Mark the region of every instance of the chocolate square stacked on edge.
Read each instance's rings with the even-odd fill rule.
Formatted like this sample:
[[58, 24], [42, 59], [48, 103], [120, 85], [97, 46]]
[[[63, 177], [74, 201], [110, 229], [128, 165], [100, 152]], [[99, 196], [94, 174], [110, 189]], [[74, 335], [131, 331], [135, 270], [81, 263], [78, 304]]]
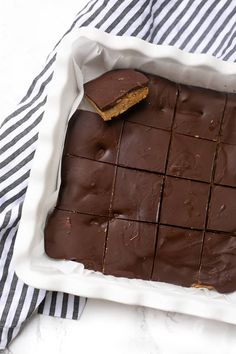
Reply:
[[84, 111], [76, 111], [69, 123], [64, 149], [61, 176], [62, 181], [58, 200], [55, 210], [48, 218], [45, 230], [45, 251], [52, 258], [73, 260], [83, 263], [86, 268], [116, 276], [166, 282], [189, 287], [205, 285], [224, 293], [236, 290], [236, 169], [234, 165], [236, 158], [236, 134], [234, 129], [236, 118], [236, 96], [195, 87], [176, 84], [160, 77], [147, 74], [149, 78], [149, 93], [148, 97], [113, 121], [105, 122], [95, 113]]

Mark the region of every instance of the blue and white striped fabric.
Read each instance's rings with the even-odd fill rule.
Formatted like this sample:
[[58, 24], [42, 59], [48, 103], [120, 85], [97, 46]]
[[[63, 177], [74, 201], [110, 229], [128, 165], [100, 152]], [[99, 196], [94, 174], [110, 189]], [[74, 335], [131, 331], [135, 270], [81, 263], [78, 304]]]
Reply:
[[[86, 303], [85, 299], [66, 294], [34, 289], [24, 284], [15, 274], [11, 261], [15, 238], [21, 215], [21, 211], [27, 187], [32, 162], [37, 144], [38, 132], [40, 128], [40, 123], [43, 118], [47, 94], [48, 83], [52, 80], [54, 64], [56, 60], [57, 46], [47, 58], [46, 66], [33, 81], [27, 93], [12, 114], [6, 118], [0, 129], [0, 292], [0, 349], [4, 349], [7, 344], [16, 336], [25, 320], [31, 316], [37, 309], [40, 313], [65, 318], [78, 319]], [[77, 27], [91, 26], [110, 33], [121, 36], [136, 36], [152, 43], [176, 46], [185, 51], [199, 53], [208, 53], [223, 60], [236, 61], [236, 4], [234, 0], [126, 0], [122, 1], [110, 0], [91, 0], [77, 16], [74, 22], [61, 40]]]

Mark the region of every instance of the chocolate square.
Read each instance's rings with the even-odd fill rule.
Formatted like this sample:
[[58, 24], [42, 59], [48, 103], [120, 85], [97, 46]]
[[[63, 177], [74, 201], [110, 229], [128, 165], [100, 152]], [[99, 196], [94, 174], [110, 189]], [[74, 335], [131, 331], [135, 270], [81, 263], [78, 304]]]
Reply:
[[227, 98], [228, 97], [225, 110], [222, 126], [222, 131], [221, 129], [222, 134], [221, 141], [227, 143], [232, 144], [236, 144], [236, 103], [235, 94], [228, 94]]
[[108, 222], [107, 218], [70, 212], [63, 211], [55, 209], [48, 219], [45, 229], [45, 250], [47, 255], [52, 258], [72, 260], [83, 263], [86, 268], [98, 271], [102, 271], [102, 264], [105, 245], [107, 226]]
[[64, 157], [62, 165], [62, 178], [60, 191], [57, 205], [60, 209], [76, 211], [91, 214], [103, 216], [108, 216], [111, 197], [113, 179], [115, 170], [114, 166], [104, 163], [77, 157]]
[[217, 291], [223, 293], [227, 293], [235, 291], [236, 279], [236, 237], [228, 234], [223, 234], [213, 233], [207, 232], [205, 236], [204, 243], [202, 259], [200, 271], [200, 275], [199, 280], [201, 284], [214, 287]]
[[98, 114], [80, 110], [75, 112], [69, 122], [65, 144], [64, 150], [64, 154], [69, 154], [106, 162], [115, 163], [116, 161], [119, 141], [123, 122], [122, 120], [116, 120], [112, 122], [104, 122]]
[[156, 230], [156, 224], [122, 220], [114, 219], [109, 222], [107, 246], [104, 267], [104, 273], [107, 274], [121, 277], [132, 278], [138, 278], [146, 280], [150, 279], [152, 270], [153, 260], [155, 250]]
[[187, 136], [182, 135], [178, 134], [174, 134], [172, 138], [169, 157], [168, 163], [167, 174], [175, 176], [193, 179], [201, 181], [210, 182], [213, 166], [214, 157], [216, 148], [216, 143], [210, 141]]
[[179, 95], [175, 117], [174, 129], [176, 132], [211, 140], [217, 140], [220, 128], [221, 121], [225, 104], [226, 96], [225, 94], [211, 90], [195, 87], [180, 85]]
[[215, 178], [214, 179], [215, 183], [229, 186], [236, 187], [236, 145], [220, 144], [216, 164]]
[[162, 224], [166, 224], [176, 226], [180, 226], [188, 228], [192, 228], [203, 229], [205, 224], [206, 212], [209, 190], [209, 185], [199, 182], [188, 180], [181, 179], [170, 177], [166, 177], [163, 196], [160, 221]]
[[199, 231], [179, 228], [160, 225], [158, 233], [158, 240], [153, 273], [152, 280], [170, 283], [185, 286], [190, 286], [196, 283], [200, 261], [202, 243], [203, 239], [203, 232]]
[[166, 79], [152, 75], [146, 74], [149, 79], [149, 93], [146, 99], [139, 103], [137, 107], [132, 108], [124, 114], [124, 118], [127, 120], [152, 127], [165, 129], [170, 131], [172, 124], [177, 97], [178, 90], [176, 84]]
[[122, 165], [145, 170], [164, 173], [165, 169], [167, 155], [170, 137], [170, 133], [165, 131], [149, 127], [145, 127], [134, 123], [125, 122], [124, 128], [122, 136], [119, 157], [119, 164]]
[[148, 84], [148, 78], [142, 73], [136, 70], [132, 69], [117, 69], [106, 72], [100, 76], [84, 84], [84, 88], [85, 94], [91, 101], [95, 103], [100, 110], [104, 111], [112, 107], [124, 96], [128, 93], [147, 86]]
[[157, 222], [159, 210], [160, 194], [162, 185], [163, 177], [155, 174], [141, 171], [127, 169], [118, 167], [116, 178], [114, 194], [112, 206], [112, 212], [115, 217], [132, 220], [140, 221]]
[[222, 231], [236, 233], [236, 189], [234, 188], [218, 186], [214, 186], [212, 189], [211, 196], [209, 211], [208, 215], [208, 222], [207, 229], [217, 231]]

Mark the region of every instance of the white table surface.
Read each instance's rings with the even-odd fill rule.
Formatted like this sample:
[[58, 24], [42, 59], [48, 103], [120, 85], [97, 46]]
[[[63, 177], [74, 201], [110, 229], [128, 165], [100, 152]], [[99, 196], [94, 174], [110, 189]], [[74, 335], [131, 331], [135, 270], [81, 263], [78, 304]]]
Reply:
[[[39, 354], [43, 353], [58, 354], [78, 353], [83, 354], [212, 354], [236, 354], [236, 326], [226, 324], [183, 315], [142, 308], [137, 306], [133, 307], [97, 300], [89, 300], [80, 321], [61, 319], [35, 314], [26, 324], [19, 335], [12, 343], [6, 353], [19, 354]], [[43, 66], [46, 56], [60, 37], [70, 25], [75, 15], [88, 0], [0, 0], [0, 95], [1, 99], [0, 120], [14, 109], [17, 103], [24, 95], [32, 80]]]

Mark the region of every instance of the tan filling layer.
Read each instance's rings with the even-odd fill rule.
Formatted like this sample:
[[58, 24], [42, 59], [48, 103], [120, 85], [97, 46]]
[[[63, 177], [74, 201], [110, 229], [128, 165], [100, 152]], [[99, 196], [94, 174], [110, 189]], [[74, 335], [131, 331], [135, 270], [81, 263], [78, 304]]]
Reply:
[[147, 97], [148, 93], [148, 87], [145, 87], [140, 89], [130, 92], [116, 102], [116, 104], [112, 107], [105, 111], [101, 111], [96, 105], [96, 104], [87, 97], [87, 98], [92, 104], [96, 109], [100, 115], [105, 121], [110, 120], [114, 117], [118, 116], [119, 115], [124, 112], [131, 107], [142, 100]]
[[194, 284], [190, 287], [197, 288], [207, 288], [209, 290], [215, 290], [213, 286], [202, 284]]

